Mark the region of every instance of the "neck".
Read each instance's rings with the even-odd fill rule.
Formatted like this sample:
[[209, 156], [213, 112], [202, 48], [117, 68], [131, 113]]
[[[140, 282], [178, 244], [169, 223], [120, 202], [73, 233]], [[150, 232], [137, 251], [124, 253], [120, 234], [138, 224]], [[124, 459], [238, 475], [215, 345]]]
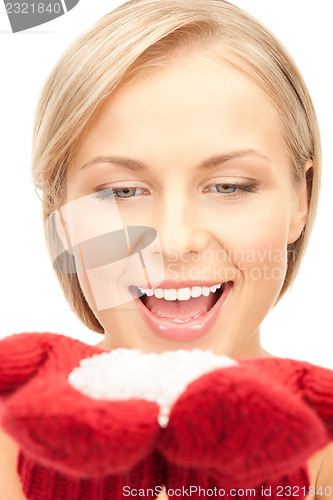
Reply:
[[238, 348], [232, 356], [237, 359], [251, 358], [274, 357], [275, 356], [265, 351], [261, 345], [260, 338], [260, 328], [255, 332], [254, 332], [248, 340]]

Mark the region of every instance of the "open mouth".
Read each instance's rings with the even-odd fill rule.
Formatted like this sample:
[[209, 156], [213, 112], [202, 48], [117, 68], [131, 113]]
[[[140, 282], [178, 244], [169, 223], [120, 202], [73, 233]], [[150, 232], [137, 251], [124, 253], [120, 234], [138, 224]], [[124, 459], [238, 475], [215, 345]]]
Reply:
[[212, 287], [205, 287], [197, 286], [189, 288], [171, 289], [162, 289], [158, 288], [154, 290], [137, 289], [142, 294], [139, 298], [144, 305], [155, 315], [171, 319], [173, 322], [183, 323], [207, 313], [215, 304], [222, 294], [224, 289], [225, 284], [218, 284]]
[[201, 286], [195, 286], [175, 289], [167, 288], [146, 289], [138, 287], [131, 286], [130, 290], [145, 320], [154, 332], [171, 339], [182, 340], [195, 338], [203, 334], [210, 328], [217, 318], [222, 304], [225, 300], [234, 282], [226, 282], [224, 283], [218, 283], [209, 287]]

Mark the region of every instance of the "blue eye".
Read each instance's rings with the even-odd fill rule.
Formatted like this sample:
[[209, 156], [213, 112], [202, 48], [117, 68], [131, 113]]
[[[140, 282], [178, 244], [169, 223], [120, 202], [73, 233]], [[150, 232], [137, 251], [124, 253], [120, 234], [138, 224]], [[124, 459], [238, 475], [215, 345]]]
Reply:
[[[215, 184], [207, 187], [206, 190], [215, 192], [219, 193], [223, 195], [233, 195], [241, 191], [248, 192], [252, 193], [257, 192], [256, 185], [252, 183], [236, 182], [238, 183], [227, 183]], [[212, 188], [214, 189], [209, 189]]]
[[217, 184], [216, 187], [217, 192], [225, 194], [234, 193], [238, 187], [234, 183], [233, 185], [227, 184]]
[[135, 195], [137, 189], [135, 188], [125, 188], [121, 189], [118, 189], [114, 191], [116, 195], [116, 197], [125, 198], [129, 198]]
[[[125, 187], [123, 188], [112, 188], [103, 190], [98, 192], [95, 197], [99, 200], [103, 200], [111, 198], [117, 199], [118, 198], [123, 199], [132, 198], [136, 195], [139, 194], [143, 194], [143, 189], [131, 187]], [[142, 191], [139, 193], [137, 192]]]

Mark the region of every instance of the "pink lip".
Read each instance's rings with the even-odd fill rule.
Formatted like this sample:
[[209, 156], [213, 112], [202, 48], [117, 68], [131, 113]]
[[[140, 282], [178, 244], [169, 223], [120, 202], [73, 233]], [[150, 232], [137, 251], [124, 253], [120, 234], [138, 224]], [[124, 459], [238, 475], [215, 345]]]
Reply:
[[[233, 285], [233, 282], [226, 282], [224, 285], [224, 290], [221, 296], [211, 309], [206, 314], [180, 324], [178, 324], [171, 320], [163, 317], [160, 317], [150, 312], [148, 308], [144, 305], [136, 294], [136, 290], [130, 289], [132, 295], [137, 305], [138, 309], [144, 320], [151, 330], [158, 336], [169, 340], [184, 341], [196, 339], [203, 336], [213, 326], [217, 319]], [[175, 286], [175, 282], [173, 282], [173, 288], [179, 288]], [[160, 285], [161, 288], [172, 288], [163, 286]], [[188, 286], [195, 286], [195, 284], [187, 285]], [[204, 286], [202, 281], [200, 286]]]

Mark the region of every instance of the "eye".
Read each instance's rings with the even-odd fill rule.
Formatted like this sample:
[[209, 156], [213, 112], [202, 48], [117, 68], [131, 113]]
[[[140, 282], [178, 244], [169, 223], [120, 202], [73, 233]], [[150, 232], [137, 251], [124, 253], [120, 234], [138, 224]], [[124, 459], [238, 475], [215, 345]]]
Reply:
[[215, 184], [216, 190], [216, 191], [220, 193], [227, 194], [234, 193], [238, 188], [239, 187], [234, 184], [232, 185], [230, 184], [217, 184], [216, 186]]
[[225, 195], [232, 195], [236, 194], [241, 191], [253, 193], [251, 192], [257, 192], [256, 185], [252, 183], [240, 182], [235, 182], [233, 183], [223, 183], [211, 185], [204, 189], [205, 192], [214, 192], [219, 193]]
[[109, 198], [124, 199], [132, 198], [138, 195], [146, 194], [146, 190], [142, 189], [143, 188], [129, 187], [112, 187], [114, 188], [105, 189], [101, 191], [98, 192], [95, 197], [99, 200], [104, 200]]
[[128, 198], [132, 197], [136, 194], [137, 188], [133, 188], [129, 187], [127, 188], [126, 188], [114, 190], [116, 198], [117, 197], [124, 198]]

